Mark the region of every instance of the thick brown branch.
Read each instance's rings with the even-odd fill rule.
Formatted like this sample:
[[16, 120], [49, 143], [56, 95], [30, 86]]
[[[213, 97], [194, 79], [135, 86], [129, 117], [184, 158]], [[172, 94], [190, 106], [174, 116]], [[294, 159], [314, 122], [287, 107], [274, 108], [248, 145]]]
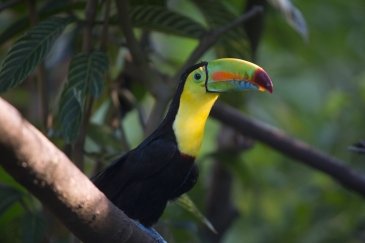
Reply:
[[5, 169], [12, 176], [32, 193], [47, 207], [79, 238], [85, 242], [154, 242], [151, 238], [143, 232], [121, 211], [112, 204], [71, 161], [48, 140], [43, 134], [21, 117], [17, 110], [0, 97], [0, 163]]
[[344, 164], [344, 162], [338, 159], [332, 157], [311, 147], [303, 142], [290, 137], [281, 131], [267, 126], [258, 121], [246, 117], [238, 111], [231, 107], [222, 103], [217, 103], [212, 110], [212, 116], [235, 129], [239, 132], [245, 135], [253, 138], [266, 144], [288, 156], [297, 160], [311, 167], [321, 171], [329, 175], [334, 179], [345, 187], [358, 193], [365, 196], [365, 176], [360, 174]]

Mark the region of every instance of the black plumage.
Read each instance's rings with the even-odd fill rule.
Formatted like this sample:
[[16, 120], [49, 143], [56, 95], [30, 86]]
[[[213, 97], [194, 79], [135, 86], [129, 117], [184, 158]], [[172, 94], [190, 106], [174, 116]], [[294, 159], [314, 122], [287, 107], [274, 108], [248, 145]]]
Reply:
[[206, 62], [194, 65], [183, 74], [175, 95], [166, 116], [158, 128], [137, 147], [116, 160], [114, 163], [98, 174], [92, 179], [94, 183], [113, 203], [127, 214], [130, 218], [135, 219], [146, 226], [150, 226], [156, 222], [162, 214], [168, 201], [175, 199], [192, 188], [196, 182], [198, 177], [198, 169], [194, 162], [195, 158], [187, 155], [182, 154], [179, 150], [173, 128], [172, 126], [179, 108], [180, 98], [188, 74], [194, 70], [206, 64]]

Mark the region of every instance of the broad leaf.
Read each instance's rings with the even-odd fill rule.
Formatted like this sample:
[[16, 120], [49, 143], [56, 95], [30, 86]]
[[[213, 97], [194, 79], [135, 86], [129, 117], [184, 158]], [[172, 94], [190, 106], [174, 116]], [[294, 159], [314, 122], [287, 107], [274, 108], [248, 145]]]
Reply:
[[84, 104], [84, 100], [81, 96], [81, 92], [78, 92], [76, 88], [71, 88], [66, 86], [61, 96], [60, 105], [58, 113], [58, 117], [59, 123], [61, 127], [61, 132], [67, 142], [71, 142], [78, 136], [79, 130], [81, 124]]
[[[250, 51], [249, 45], [242, 23], [242, 27], [237, 27], [225, 33], [221, 38], [217, 45], [215, 45], [216, 50], [218, 56], [226, 56], [246, 59]], [[209, 26], [213, 30], [224, 26], [236, 19], [238, 17], [221, 1], [195, 0], [194, 2], [203, 14], [206, 19]]]
[[154, 5], [140, 5], [138, 6], [132, 6], [130, 12], [131, 19], [134, 26], [137, 27], [176, 35], [193, 38], [199, 38], [206, 31], [204, 27], [200, 24], [191, 19], [176, 12], [172, 11], [167, 8]]
[[89, 70], [91, 74], [90, 81], [90, 91], [91, 95], [95, 97], [99, 97], [102, 91], [103, 86], [103, 82], [104, 76], [108, 68], [108, 59], [105, 53], [101, 52], [95, 52], [91, 54], [89, 61]]
[[0, 92], [3, 92], [19, 84], [26, 79], [26, 78], [44, 58], [57, 38], [62, 32], [66, 25], [70, 22], [69, 18], [53, 17], [38, 24], [17, 41], [15, 43], [9, 51], [2, 64], [0, 71]]
[[27, 243], [42, 242], [42, 238], [44, 237], [46, 228], [46, 222], [44, 216], [41, 211], [31, 212], [29, 212], [29, 211], [22, 215], [20, 224], [21, 228], [22, 236], [21, 234], [22, 241], [20, 242], [24, 243]]
[[103, 77], [108, 67], [108, 61], [104, 52], [96, 51], [89, 54], [81, 53], [74, 56], [69, 67], [68, 80], [63, 90], [59, 104], [59, 108], [58, 117], [63, 135], [69, 143], [76, 138], [80, 127], [84, 108], [85, 99], [87, 95], [91, 95], [94, 97], [98, 97], [101, 93], [103, 85]]
[[23, 17], [19, 19], [18, 19], [5, 28], [0, 35], [0, 45], [4, 44], [4, 43], [17, 35], [22, 33], [26, 31], [26, 29], [30, 27], [29, 17]]
[[23, 195], [24, 195], [22, 191], [18, 190], [15, 188], [5, 185], [0, 184], [0, 215], [1, 215], [11, 206], [15, 203], [22, 199]]
[[[85, 8], [85, 3], [81, 2], [71, 3], [68, 1], [51, 1], [44, 5], [39, 11], [39, 19], [44, 20], [49, 17], [56, 14], [67, 11], [70, 9], [76, 10]], [[0, 35], [0, 45], [4, 44], [4, 43], [17, 35], [26, 31], [30, 27], [29, 16], [28, 15], [19, 18], [8, 26], [6, 28]]]
[[214, 227], [210, 221], [204, 216], [187, 194], [184, 194], [178, 198], [177, 203], [183, 208], [187, 211], [191, 213], [201, 222], [209, 228], [212, 232], [217, 233], [216, 229]]

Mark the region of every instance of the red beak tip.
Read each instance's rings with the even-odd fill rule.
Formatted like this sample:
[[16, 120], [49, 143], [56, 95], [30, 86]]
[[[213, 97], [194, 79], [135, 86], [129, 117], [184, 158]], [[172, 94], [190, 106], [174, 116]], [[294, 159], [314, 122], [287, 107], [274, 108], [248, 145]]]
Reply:
[[254, 82], [258, 84], [261, 87], [271, 93], [273, 92], [273, 84], [270, 78], [264, 70], [260, 68], [255, 73], [254, 78]]
[[273, 87], [271, 86], [267, 89], [269, 93], [272, 93], [273, 91]]

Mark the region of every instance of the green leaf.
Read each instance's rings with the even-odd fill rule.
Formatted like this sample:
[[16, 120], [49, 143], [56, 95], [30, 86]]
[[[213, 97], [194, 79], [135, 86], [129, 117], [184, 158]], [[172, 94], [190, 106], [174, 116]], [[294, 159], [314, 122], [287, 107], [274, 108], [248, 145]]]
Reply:
[[93, 52], [90, 57], [90, 74], [91, 72], [90, 89], [91, 94], [95, 97], [99, 97], [102, 91], [103, 86], [104, 76], [108, 68], [108, 59], [105, 53], [104, 52], [96, 51], [98, 52]]
[[214, 227], [210, 221], [204, 216], [187, 194], [184, 194], [178, 198], [177, 201], [178, 204], [187, 211], [193, 214], [198, 220], [209, 228], [213, 233], [217, 233], [216, 229]]
[[[69, 1], [52, 1], [45, 4], [45, 6], [40, 9], [39, 14], [39, 19], [43, 21], [53, 15], [57, 14], [61, 12], [65, 12], [71, 9], [75, 10], [84, 9], [86, 4], [83, 2], [70, 3]], [[7, 41], [19, 34], [26, 31], [30, 27], [29, 16], [25, 15], [27, 16], [20, 17], [15, 21], [8, 26], [6, 28], [0, 35], [0, 45], [4, 44]]]
[[23, 195], [24, 195], [23, 192], [12, 187], [5, 185], [1, 184], [0, 187], [0, 215], [1, 215], [12, 205], [22, 199]]
[[33, 213], [32, 212], [28, 212], [23, 215], [22, 214], [21, 223], [22, 241], [20, 242], [24, 243], [27, 243], [42, 242], [42, 238], [45, 236], [46, 232], [46, 223], [41, 212], [42, 211], [38, 211]]
[[70, 18], [53, 17], [38, 24], [17, 41], [15, 43], [9, 51], [2, 64], [0, 71], [0, 92], [3, 92], [19, 84], [26, 79], [26, 78], [44, 58], [57, 38], [62, 32], [66, 25], [70, 22]]
[[90, 93], [93, 97], [97, 97], [101, 94], [103, 83], [103, 77], [108, 67], [108, 61], [107, 57], [104, 52], [96, 51], [89, 54], [81, 53], [76, 55], [71, 61], [69, 69], [68, 79], [68, 83], [71, 88], [75, 88], [80, 91]]
[[59, 107], [58, 117], [63, 135], [68, 142], [73, 141], [77, 136], [81, 123], [85, 100], [87, 95], [90, 95], [96, 98], [96, 97], [100, 96], [103, 85], [103, 77], [108, 67], [108, 61], [104, 52], [96, 51], [89, 54], [82, 53], [75, 55], [72, 59], [69, 67], [68, 80], [62, 92]]
[[18, 34], [22, 33], [22, 32], [26, 31], [26, 29], [30, 27], [29, 17], [22, 17], [5, 28], [5, 29], [0, 35], [0, 45], [4, 44], [4, 43], [12, 38]]
[[[247, 59], [248, 55], [250, 52], [249, 43], [248, 43], [246, 34], [243, 27], [237, 27], [227, 32], [223, 35], [218, 43], [215, 47], [218, 56], [226, 56]], [[226, 4], [221, 1], [211, 1], [205, 0], [201, 1], [195, 0], [194, 2], [203, 14], [210, 28], [214, 29], [222, 27], [236, 19], [238, 16], [228, 9]]]
[[59, 124], [61, 125], [61, 132], [67, 142], [71, 142], [77, 137], [79, 130], [81, 124], [83, 111], [84, 101], [81, 96], [81, 92], [78, 92], [76, 88], [71, 88], [65, 87], [63, 94], [61, 95], [60, 106], [58, 113]]
[[131, 19], [134, 26], [139, 28], [143, 28], [156, 31], [182, 36], [184, 37], [197, 38], [201, 37], [206, 30], [202, 25], [189, 18], [178, 13], [170, 10], [165, 7], [162, 7], [154, 5], [141, 5], [137, 6], [132, 6], [130, 12]]

